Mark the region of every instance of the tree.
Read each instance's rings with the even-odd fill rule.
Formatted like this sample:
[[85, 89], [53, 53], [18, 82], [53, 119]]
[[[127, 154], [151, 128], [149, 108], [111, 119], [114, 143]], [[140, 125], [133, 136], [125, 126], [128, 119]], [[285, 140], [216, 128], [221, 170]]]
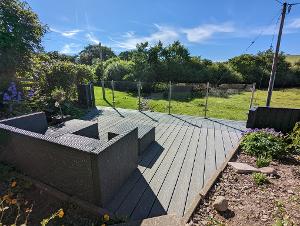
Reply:
[[31, 58], [32, 54], [42, 49], [41, 43], [41, 39], [47, 30], [47, 27], [41, 24], [37, 15], [30, 8], [27, 3], [16, 0], [1, 0], [0, 3], [0, 76], [1, 82], [13, 79], [17, 71], [22, 71], [28, 69], [30, 66]]
[[79, 54], [79, 62], [82, 64], [92, 65], [96, 59], [101, 59], [102, 56], [102, 60], [105, 61], [111, 58], [116, 56], [114, 52], [109, 47], [103, 46], [99, 44], [100, 45], [89, 45], [82, 50]]
[[132, 61], [116, 60], [115, 60], [111, 62], [112, 63], [106, 65], [104, 71], [104, 78], [107, 80], [113, 80], [117, 81], [124, 80], [134, 80], [133, 71], [134, 67], [134, 63]]
[[51, 51], [53, 52], [48, 52], [47, 54], [52, 60], [61, 61], [68, 61], [74, 63], [75, 63], [76, 56], [72, 56], [65, 54], [60, 53], [57, 51]]

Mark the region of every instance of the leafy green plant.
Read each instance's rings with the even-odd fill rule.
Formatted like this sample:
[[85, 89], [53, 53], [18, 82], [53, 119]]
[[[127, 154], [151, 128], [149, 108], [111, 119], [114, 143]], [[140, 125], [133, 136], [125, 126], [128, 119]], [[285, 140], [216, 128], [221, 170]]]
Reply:
[[211, 216], [209, 216], [208, 219], [208, 221], [207, 225], [210, 226], [225, 226], [225, 224], [223, 223]]
[[265, 129], [261, 130], [256, 129], [245, 134], [241, 143], [241, 149], [247, 154], [252, 156], [259, 157], [263, 156], [271, 158], [281, 158], [289, 154], [286, 149], [286, 143], [284, 137], [281, 133], [278, 133], [273, 130], [269, 129]]
[[269, 181], [266, 175], [262, 173], [253, 173], [252, 176], [254, 180], [257, 185], [262, 185], [268, 183]]
[[256, 165], [256, 166], [260, 168], [263, 167], [269, 166], [269, 165], [272, 160], [272, 158], [267, 156], [259, 156], [258, 158], [257, 156]]
[[287, 138], [289, 145], [288, 143], [287, 150], [288, 150], [293, 153], [296, 154], [300, 155], [300, 122], [296, 123], [291, 134], [289, 134], [289, 136]]

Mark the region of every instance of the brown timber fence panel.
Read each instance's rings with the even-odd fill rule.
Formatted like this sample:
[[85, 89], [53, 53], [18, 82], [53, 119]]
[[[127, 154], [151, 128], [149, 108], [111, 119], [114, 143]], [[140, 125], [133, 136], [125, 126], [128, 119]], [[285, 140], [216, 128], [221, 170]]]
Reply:
[[273, 128], [278, 131], [284, 132], [288, 132], [292, 130], [296, 122], [300, 121], [300, 109], [282, 108], [261, 107], [257, 107], [249, 110], [249, 113], [246, 127], [249, 128]]

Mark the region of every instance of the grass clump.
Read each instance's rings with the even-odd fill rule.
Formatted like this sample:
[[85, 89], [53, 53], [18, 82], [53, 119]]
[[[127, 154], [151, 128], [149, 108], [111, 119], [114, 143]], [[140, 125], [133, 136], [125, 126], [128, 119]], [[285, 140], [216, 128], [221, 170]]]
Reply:
[[261, 156], [257, 157], [256, 161], [256, 165], [258, 168], [270, 166], [268, 165], [271, 163], [272, 159], [271, 157], [264, 156]]
[[266, 175], [262, 173], [253, 173], [252, 175], [253, 179], [257, 185], [262, 185], [268, 183], [269, 181]]

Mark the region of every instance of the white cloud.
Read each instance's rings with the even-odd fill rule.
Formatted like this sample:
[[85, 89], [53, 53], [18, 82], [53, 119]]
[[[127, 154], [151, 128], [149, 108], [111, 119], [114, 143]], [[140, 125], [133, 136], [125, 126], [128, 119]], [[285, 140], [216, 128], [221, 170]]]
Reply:
[[57, 29], [53, 28], [50, 28], [50, 30], [56, 33], [58, 33], [63, 36], [69, 38], [71, 38], [78, 34], [78, 33], [82, 31], [83, 30], [77, 29], [66, 31], [61, 31]]
[[182, 29], [182, 32], [185, 34], [188, 41], [193, 42], [200, 43], [209, 39], [215, 34], [218, 33], [227, 33], [234, 32], [235, 30], [233, 26], [230, 24], [226, 23], [224, 24], [209, 24], [201, 25], [197, 27], [186, 29]]
[[300, 18], [297, 18], [293, 20], [292, 21], [288, 26], [288, 27], [293, 28], [297, 28], [295, 29], [300, 28]]
[[85, 35], [88, 41], [94, 44], [99, 44], [100, 42], [100, 40], [96, 38], [92, 32], [91, 32], [89, 33], [88, 33]]
[[161, 41], [166, 44], [174, 41], [179, 38], [179, 33], [173, 28], [165, 26], [161, 26], [156, 24], [154, 24], [156, 31], [153, 33], [147, 36], [136, 36], [134, 32], [130, 31], [131, 32], [127, 32], [121, 37], [122, 41], [113, 40], [111, 41], [115, 42], [115, 47], [117, 47], [125, 49], [135, 49], [137, 43], [146, 42], [150, 42], [148, 43], [153, 44], [159, 41]]
[[60, 52], [64, 54], [74, 54], [78, 53], [81, 49], [81, 45], [79, 44], [72, 43], [68, 44], [65, 44], [61, 50]]

